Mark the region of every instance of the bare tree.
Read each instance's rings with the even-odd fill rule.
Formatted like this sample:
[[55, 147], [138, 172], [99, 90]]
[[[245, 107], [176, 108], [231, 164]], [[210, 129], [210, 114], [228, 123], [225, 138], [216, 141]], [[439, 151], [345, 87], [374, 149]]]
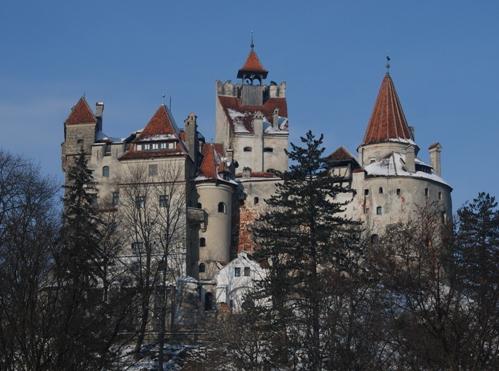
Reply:
[[[125, 236], [125, 240], [130, 243], [131, 253], [122, 257], [122, 261], [128, 268], [133, 277], [139, 300], [139, 322], [135, 347], [135, 354], [139, 356], [149, 325], [158, 329], [158, 342], [160, 346], [159, 363], [162, 368], [163, 350], [167, 325], [167, 313], [175, 296], [173, 294], [168, 301], [169, 292], [174, 292], [176, 278], [185, 275], [186, 211], [186, 186], [182, 162], [171, 161], [156, 165], [152, 176], [149, 168], [144, 165], [129, 165], [124, 173], [117, 181], [120, 192], [120, 204], [119, 208], [120, 229]], [[150, 323], [154, 314], [157, 319], [156, 326]]]

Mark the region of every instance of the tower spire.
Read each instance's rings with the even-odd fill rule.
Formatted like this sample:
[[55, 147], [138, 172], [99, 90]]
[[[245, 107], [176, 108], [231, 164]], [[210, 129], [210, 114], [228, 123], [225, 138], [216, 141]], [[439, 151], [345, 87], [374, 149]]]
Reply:
[[383, 79], [369, 123], [364, 136], [363, 145], [376, 143], [380, 143], [394, 141], [407, 141], [413, 139], [411, 133], [392, 79], [388, 72]]

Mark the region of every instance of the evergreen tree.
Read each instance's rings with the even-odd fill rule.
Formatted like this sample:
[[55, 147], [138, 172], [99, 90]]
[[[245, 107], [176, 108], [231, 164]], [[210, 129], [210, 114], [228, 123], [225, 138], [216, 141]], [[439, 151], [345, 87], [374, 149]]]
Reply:
[[[88, 168], [85, 153], [81, 150], [67, 174], [64, 199], [63, 224], [61, 231], [60, 246], [56, 259], [57, 290], [60, 296], [60, 314], [59, 331], [55, 338], [56, 348], [56, 368], [77, 370], [100, 369], [109, 361], [111, 347], [119, 331], [118, 324], [125, 315], [123, 300], [118, 299], [111, 304], [103, 300], [102, 271], [103, 256], [100, 251], [101, 231], [105, 229], [98, 213], [96, 198], [96, 189], [92, 171]], [[108, 255], [106, 261], [110, 264]]]
[[64, 272], [58, 272], [71, 281], [73, 285], [88, 285], [97, 283], [99, 260], [100, 222], [97, 209], [96, 196], [97, 192], [92, 172], [88, 167], [85, 153], [81, 150], [72, 166], [68, 170], [65, 188], [63, 219], [63, 225], [61, 233], [61, 239], [63, 246], [60, 257]]
[[471, 347], [468, 351], [472, 362], [467, 367], [477, 369], [497, 369], [498, 365], [499, 336], [499, 210], [496, 198], [486, 193], [479, 193], [478, 197], [458, 210], [458, 216], [457, 247], [455, 257], [458, 282], [463, 293], [464, 298], [467, 302], [469, 330], [469, 343]]
[[360, 252], [358, 224], [343, 217], [342, 213], [349, 197], [341, 196], [351, 192], [342, 186], [340, 179], [331, 175], [323, 155], [322, 136], [318, 139], [309, 131], [301, 140], [303, 146], [291, 144], [291, 150], [288, 155], [292, 163], [288, 171], [278, 174], [283, 180], [277, 187], [277, 193], [267, 201], [269, 211], [261, 216], [253, 230], [258, 246], [256, 258], [270, 263], [269, 276], [262, 286], [262, 297], [272, 298], [272, 304], [267, 312], [271, 327], [275, 333], [274, 342], [278, 349], [273, 358], [282, 363], [291, 361], [307, 369], [319, 370], [326, 363], [328, 339], [323, 335], [332, 336], [333, 331], [328, 326], [328, 317], [335, 315], [330, 311], [335, 302], [334, 298], [340, 293], [341, 281], [356, 274]]

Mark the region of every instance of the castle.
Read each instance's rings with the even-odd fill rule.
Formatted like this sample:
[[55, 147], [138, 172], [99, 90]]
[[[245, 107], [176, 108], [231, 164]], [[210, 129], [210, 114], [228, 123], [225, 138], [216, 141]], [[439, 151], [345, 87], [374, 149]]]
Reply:
[[[176, 255], [176, 277], [193, 277], [201, 287], [201, 298], [206, 309], [213, 309], [217, 303], [234, 306], [239, 292], [247, 286], [234, 284], [238, 279], [247, 280], [259, 269], [246, 253], [254, 248], [248, 227], [265, 207], [264, 200], [275, 192], [275, 185], [280, 181], [271, 170], [285, 171], [288, 166], [287, 154], [289, 129], [285, 83], [265, 83], [268, 74], [252, 46], [249, 55], [237, 74], [238, 83], [216, 81], [216, 143], [208, 143], [198, 130], [196, 114], [191, 114], [185, 119], [183, 128], [178, 127], [168, 106], [161, 105], [144, 127], [125, 138], [114, 138], [103, 134], [103, 102], [97, 102], [94, 112], [83, 96], [75, 105], [64, 123], [64, 141], [62, 145], [62, 166], [65, 173], [73, 158], [82, 148], [88, 159], [98, 187], [96, 201], [100, 207], [121, 215], [120, 220], [133, 220], [135, 214], [137, 223], [147, 216], [147, 209], [153, 216], [151, 234], [157, 229], [164, 234], [163, 224], [175, 212], [175, 230], [169, 242]], [[408, 125], [390, 74], [385, 73], [365, 135], [354, 156], [342, 146], [327, 157], [332, 175], [341, 176], [345, 184], [353, 190], [345, 215], [364, 222], [374, 240], [390, 224], [409, 220], [414, 214], [416, 206], [432, 202], [438, 205], [443, 220], [452, 216], [451, 188], [441, 177], [441, 144], [435, 143], [429, 147], [430, 165], [418, 159], [419, 148], [415, 141], [413, 129]], [[147, 242], [135, 226], [130, 223], [121, 227], [124, 238], [123, 254], [133, 260]], [[162, 242], [153, 241], [152, 245], [157, 246]]]

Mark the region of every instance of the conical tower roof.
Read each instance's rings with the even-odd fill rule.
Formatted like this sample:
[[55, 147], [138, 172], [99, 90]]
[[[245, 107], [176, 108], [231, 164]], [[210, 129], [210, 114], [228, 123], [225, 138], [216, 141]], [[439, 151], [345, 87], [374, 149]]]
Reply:
[[250, 52], [243, 66], [239, 69], [237, 77], [240, 78], [244, 78], [246, 75], [251, 74], [260, 75], [263, 80], [267, 77], [268, 72], [263, 66], [258, 56], [252, 47]]
[[393, 82], [389, 73], [386, 73], [381, 85], [369, 123], [364, 136], [363, 145], [376, 143], [380, 143], [399, 140], [404, 141], [413, 140], [411, 133]]
[[65, 122], [65, 124], [70, 125], [80, 124], [87, 123], [96, 123], [97, 121], [94, 115], [85, 98], [86, 97], [81, 97], [76, 104], [72, 109], [71, 112]]

